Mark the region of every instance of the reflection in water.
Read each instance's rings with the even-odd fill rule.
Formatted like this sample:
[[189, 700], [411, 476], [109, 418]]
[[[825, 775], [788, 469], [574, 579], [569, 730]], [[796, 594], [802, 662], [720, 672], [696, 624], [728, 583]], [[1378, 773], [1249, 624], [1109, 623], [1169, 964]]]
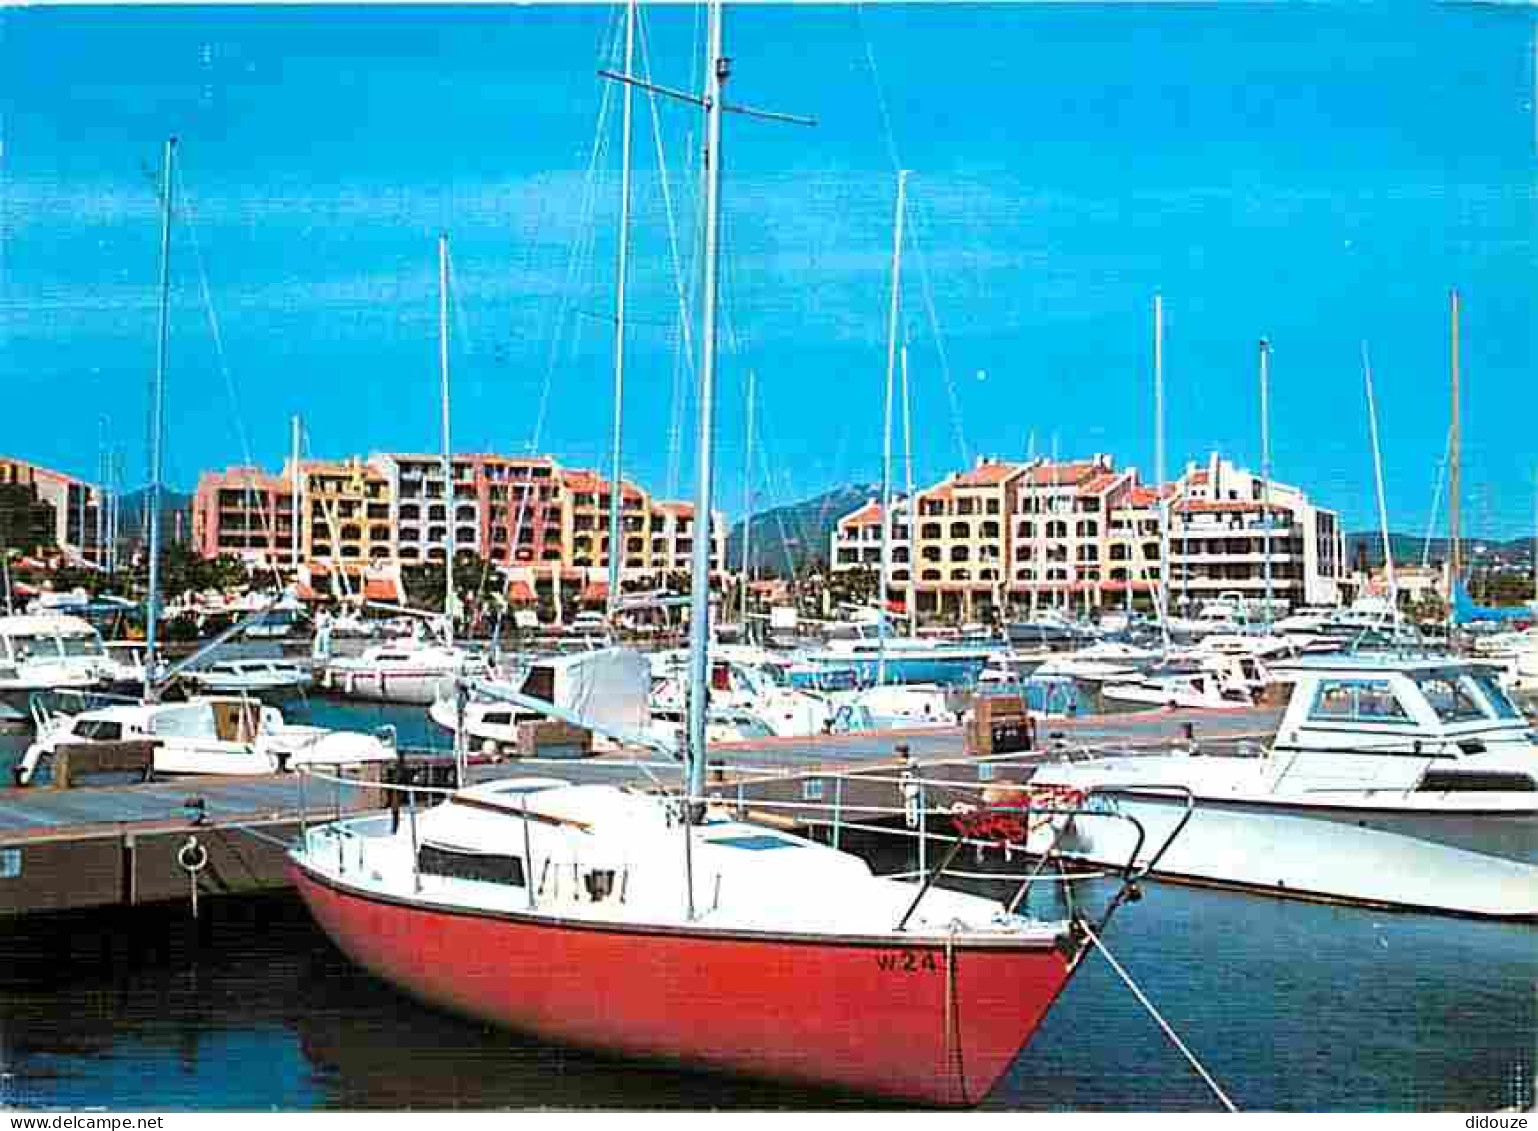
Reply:
[[[244, 901], [212, 901], [195, 927], [182, 908], [106, 918], [73, 916], [0, 932], [0, 1078], [4, 1102], [33, 1106], [187, 1109], [804, 1108], [872, 1107], [868, 1101], [562, 1049], [424, 1008], [351, 965], [316, 929], [295, 897], [284, 895]], [[1538, 952], [1532, 928], [1379, 913], [1153, 885], [1142, 902], [1124, 910], [1110, 929], [1108, 944], [1242, 1108], [1265, 1110], [1420, 1109], [1477, 1110], [1532, 1103]], [[1099, 957], [1093, 955], [985, 1107], [1005, 1109], [1211, 1110], [1213, 1099]]]

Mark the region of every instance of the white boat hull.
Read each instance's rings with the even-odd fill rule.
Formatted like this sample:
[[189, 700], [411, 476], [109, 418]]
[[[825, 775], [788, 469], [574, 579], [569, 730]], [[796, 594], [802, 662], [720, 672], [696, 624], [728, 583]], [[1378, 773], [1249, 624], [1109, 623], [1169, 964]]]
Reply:
[[[1503, 918], [1538, 918], [1538, 808], [1496, 812], [1419, 807], [1407, 798], [1405, 808], [1267, 802], [1198, 796], [1190, 823], [1159, 862], [1153, 874], [1162, 878], [1257, 889], [1288, 897]], [[1125, 821], [1077, 817], [1058, 847], [1066, 855], [1102, 865], [1114, 865], [1130, 857], [1135, 834]], [[1169, 835], [1185, 810], [1182, 799], [1119, 791], [1109, 802], [1142, 824], [1146, 837], [1140, 861]], [[1044, 851], [1051, 831], [1043, 828], [1032, 842], [1033, 850]], [[1040, 775], [1039, 781], [1063, 781], [1055, 775]]]
[[322, 686], [327, 690], [347, 698], [369, 701], [426, 706], [452, 691], [456, 673], [437, 670], [393, 671], [379, 670], [355, 671], [339, 668], [328, 668], [322, 678]]

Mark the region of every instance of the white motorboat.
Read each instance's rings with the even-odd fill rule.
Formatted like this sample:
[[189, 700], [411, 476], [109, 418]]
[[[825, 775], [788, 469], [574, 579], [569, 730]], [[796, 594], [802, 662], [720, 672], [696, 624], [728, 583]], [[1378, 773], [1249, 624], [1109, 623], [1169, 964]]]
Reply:
[[1108, 700], [1145, 704], [1158, 707], [1185, 709], [1231, 709], [1253, 706], [1269, 679], [1267, 672], [1254, 657], [1219, 654], [1192, 655], [1184, 665], [1178, 661], [1170, 668], [1151, 670], [1138, 679], [1104, 684], [1101, 693]]
[[154, 742], [153, 769], [158, 776], [271, 774], [303, 764], [334, 766], [395, 760], [394, 741], [388, 737], [286, 723], [279, 709], [245, 697], [209, 696], [184, 702], [115, 704], [71, 714], [38, 709], [38, 733], [14, 771], [18, 786], [32, 784], [42, 763], [64, 744], [115, 743], [145, 740]]
[[[713, 714], [728, 712], [737, 723], [745, 723], [748, 715], [775, 737], [799, 737], [826, 732], [834, 711], [830, 702], [835, 696], [784, 685], [776, 681], [771, 673], [748, 664], [717, 658], [713, 647], [711, 663], [711, 709]], [[653, 714], [671, 715], [683, 709], [687, 701], [687, 670], [675, 669], [673, 673], [655, 682], [649, 699]], [[749, 723], [749, 731], [758, 729]]]
[[365, 648], [358, 656], [324, 658], [319, 669], [319, 683], [325, 690], [347, 698], [412, 705], [429, 705], [452, 689], [457, 677], [486, 677], [491, 671], [489, 659], [485, 655], [460, 647], [409, 639]]
[[[1172, 827], [1182, 808], [1160, 786], [1194, 793], [1197, 808], [1189, 826], [1154, 870], [1165, 877], [1258, 889], [1284, 896], [1500, 917], [1538, 917], [1538, 735], [1508, 699], [1488, 666], [1438, 657], [1409, 659], [1363, 655], [1299, 660], [1286, 671], [1294, 690], [1270, 751], [1254, 756], [1129, 756], [1043, 766], [1031, 784], [1108, 792], [1115, 810], [1138, 820], [1152, 843]], [[1123, 859], [1133, 845], [1122, 828], [1069, 822], [1059, 842], [1060, 851], [1099, 863]]]
[[874, 731], [951, 727], [960, 726], [962, 712], [954, 701], [955, 689], [933, 684], [887, 684], [846, 692], [834, 692], [827, 695], [834, 709], [828, 728], [832, 733], [854, 733]]
[[1510, 690], [1525, 693], [1538, 692], [1538, 627], [1531, 627], [1525, 630], [1499, 633], [1481, 638], [1475, 645], [1476, 653], [1500, 667], [1502, 680]]
[[218, 661], [182, 674], [180, 678], [208, 694], [248, 694], [270, 699], [301, 694], [312, 685], [313, 677], [307, 665], [278, 659], [233, 659]]
[[1133, 680], [1145, 673], [1159, 661], [1160, 655], [1157, 651], [1115, 641], [1102, 641], [1071, 653], [1061, 653], [1042, 662], [1033, 674], [1043, 676], [1062, 676], [1094, 683]]
[[35, 693], [53, 691], [84, 691], [103, 687], [111, 674], [102, 637], [88, 621], [72, 616], [46, 613], [0, 616], [0, 723], [24, 722], [31, 717], [30, 700]]
[[1019, 647], [1040, 647], [1056, 645], [1089, 644], [1099, 639], [1098, 631], [1093, 627], [1074, 620], [1053, 609], [1044, 609], [1032, 619], [1008, 622], [1004, 635], [1010, 644]]

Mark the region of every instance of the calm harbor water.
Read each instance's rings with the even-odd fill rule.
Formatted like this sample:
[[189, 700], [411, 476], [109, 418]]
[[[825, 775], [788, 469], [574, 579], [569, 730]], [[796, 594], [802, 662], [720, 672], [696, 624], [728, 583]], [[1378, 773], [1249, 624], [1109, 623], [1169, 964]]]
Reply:
[[[873, 1106], [863, 1099], [598, 1057], [462, 1021], [422, 1007], [351, 965], [313, 924], [296, 897], [215, 903], [198, 930], [182, 908], [117, 917], [81, 916], [0, 930], [0, 1104], [131, 1109], [841, 1108]], [[1538, 934], [1532, 927], [1292, 903], [1259, 897], [1154, 884], [1115, 919], [1105, 941], [1241, 1108], [1268, 1110], [1475, 1110], [1532, 1104], [1538, 1012]], [[985, 1106], [1002, 1109], [1207, 1110], [1216, 1102], [1099, 955], [1092, 956]], [[448, 745], [419, 709], [353, 705], [312, 698], [287, 705], [289, 717], [356, 729], [391, 724], [408, 745]], [[900, 854], [878, 850], [873, 862], [884, 871], [905, 866]], [[1078, 885], [1084, 899], [1104, 899], [1103, 880]], [[3, 750], [19, 752], [26, 739], [8, 735]]]
[[[0, 926], [0, 1106], [195, 1110], [596, 1108], [601, 1109], [833, 1109], [878, 1107], [865, 1099], [594, 1056], [451, 1017], [422, 1006], [356, 968], [313, 925], [298, 898], [286, 894], [210, 905], [196, 928], [183, 908], [57, 919], [21, 928]], [[1105, 941], [1241, 1108], [1252, 1110], [1478, 1110], [1532, 1104], [1538, 1010], [1538, 937], [1530, 927], [1302, 904], [1231, 893], [1150, 884], [1143, 900], [1119, 912]], [[1216, 1102], [1101, 958], [1093, 954], [985, 1106], [997, 1110], [1210, 1110]], [[1082, 897], [1104, 898], [1104, 881], [1085, 881]], [[794, 1025], [797, 1003], [787, 1003], [785, 1024]]]

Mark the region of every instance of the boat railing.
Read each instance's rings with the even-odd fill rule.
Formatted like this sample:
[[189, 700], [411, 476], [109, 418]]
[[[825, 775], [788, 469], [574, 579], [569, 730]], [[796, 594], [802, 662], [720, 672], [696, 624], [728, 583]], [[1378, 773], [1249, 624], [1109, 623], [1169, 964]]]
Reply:
[[[797, 800], [748, 796], [752, 786], [771, 779], [714, 784], [697, 803], [742, 820], [757, 818], [771, 824], [826, 828], [829, 842], [837, 849], [847, 834], [862, 833], [910, 838], [916, 842], [918, 869], [887, 878], [919, 881], [919, 887], [896, 929], [903, 930], [930, 891], [944, 878], [1017, 883], [1004, 910], [1015, 915], [1037, 884], [1056, 883], [1068, 891], [1073, 881], [1116, 876], [1122, 884], [1098, 919], [1102, 926], [1117, 906], [1138, 896], [1138, 884], [1158, 863], [1192, 816], [1195, 798], [1188, 788], [1160, 783], [1079, 790], [992, 780], [965, 782], [901, 771], [895, 774], [847, 773], [785, 773], [779, 780], [798, 777], [819, 784], [814, 795]], [[318, 847], [309, 837], [310, 807], [304, 781], [310, 778], [332, 787], [329, 808], [333, 826], [354, 829], [336, 833], [337, 868], [365, 867], [366, 833], [388, 821], [391, 834], [406, 820], [412, 840], [413, 882], [419, 891], [417, 817], [423, 801], [445, 801], [459, 792], [455, 787], [418, 781], [362, 781], [320, 764], [299, 765], [301, 834], [307, 847]], [[1124, 862], [1109, 869], [1071, 872], [1060, 849], [1066, 832], [1078, 821], [1115, 820], [1132, 826], [1132, 848]], [[1143, 824], [1117, 806], [1115, 795], [1131, 791], [1165, 795], [1183, 808], [1172, 829], [1151, 853], [1145, 854], [1148, 837]], [[1029, 871], [1012, 873], [964, 871], [953, 866], [962, 849], [1002, 848], [1007, 861], [1017, 852], [1034, 862]], [[360, 815], [345, 823], [344, 789], [379, 789], [388, 795], [387, 814]], [[848, 800], [844, 794], [850, 784], [890, 786], [899, 793], [899, 804]], [[534, 860], [525, 846], [530, 905], [547, 887], [542, 876], [536, 892]], [[528, 840], [527, 799], [507, 812], [514, 819], [523, 814], [524, 834]], [[675, 811], [688, 812], [690, 799], [674, 792]], [[931, 867], [931, 849], [939, 843], [946, 847]], [[1000, 789], [1008, 800], [990, 802], [988, 793]]]

